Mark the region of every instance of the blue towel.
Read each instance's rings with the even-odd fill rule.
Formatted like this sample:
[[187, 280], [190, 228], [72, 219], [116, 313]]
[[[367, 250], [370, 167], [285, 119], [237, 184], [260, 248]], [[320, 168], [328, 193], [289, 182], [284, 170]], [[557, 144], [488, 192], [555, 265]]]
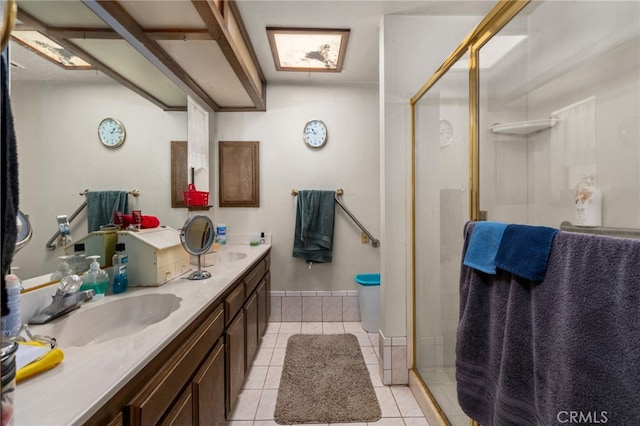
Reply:
[[534, 281], [542, 281], [545, 276], [550, 251], [552, 243], [558, 231], [557, 229], [541, 226], [519, 225], [508, 225], [503, 234], [501, 243], [495, 258], [495, 263], [497, 267], [504, 270], [526, 279]]
[[298, 192], [294, 238], [293, 257], [302, 257], [309, 262], [332, 262], [332, 246], [335, 206], [335, 191], [302, 190]]
[[128, 193], [125, 191], [91, 191], [86, 194], [87, 200], [88, 222], [88, 233], [101, 229], [100, 226], [109, 224], [113, 222], [113, 215], [115, 211], [120, 211], [124, 213], [128, 213]]
[[[460, 311], [456, 342], [456, 379], [459, 404], [466, 414], [483, 425], [547, 425], [570, 424], [566, 421], [571, 411], [592, 417], [583, 424], [640, 425], [640, 327], [640, 240], [565, 232], [559, 232], [553, 240], [546, 276], [542, 282], [526, 280], [506, 271], [498, 270], [496, 275], [484, 274], [462, 265], [460, 281]], [[470, 223], [466, 232], [465, 251], [468, 245], [470, 232], [474, 224]]]
[[468, 266], [486, 273], [492, 274], [496, 274], [496, 268], [495, 259], [507, 224], [498, 222], [484, 221], [476, 222], [464, 259], [464, 265]]

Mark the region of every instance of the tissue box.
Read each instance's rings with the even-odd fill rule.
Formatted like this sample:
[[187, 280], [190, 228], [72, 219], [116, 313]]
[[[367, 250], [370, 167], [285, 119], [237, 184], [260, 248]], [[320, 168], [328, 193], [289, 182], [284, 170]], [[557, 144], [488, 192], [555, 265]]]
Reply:
[[128, 256], [127, 273], [129, 286], [159, 286], [192, 269], [189, 260], [189, 255], [182, 245], [179, 231], [168, 227], [162, 227], [135, 231], [118, 231], [118, 242], [125, 243], [125, 252]]

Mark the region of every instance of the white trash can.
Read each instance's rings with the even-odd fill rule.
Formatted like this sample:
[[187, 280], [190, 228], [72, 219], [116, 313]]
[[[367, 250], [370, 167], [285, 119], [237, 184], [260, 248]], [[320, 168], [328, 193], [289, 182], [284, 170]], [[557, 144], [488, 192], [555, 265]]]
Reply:
[[355, 280], [358, 285], [359, 303], [362, 327], [366, 331], [370, 333], [379, 333], [379, 327], [380, 293], [380, 273], [374, 273], [372, 274], [360, 274], [356, 275]]

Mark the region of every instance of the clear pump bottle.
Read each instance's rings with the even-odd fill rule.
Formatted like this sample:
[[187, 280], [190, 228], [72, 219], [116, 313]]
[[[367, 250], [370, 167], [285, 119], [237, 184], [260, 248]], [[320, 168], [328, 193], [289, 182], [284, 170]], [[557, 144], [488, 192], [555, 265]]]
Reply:
[[59, 281], [64, 277], [68, 275], [72, 275], [73, 272], [69, 265], [68, 261], [70, 256], [64, 255], [62, 256], [58, 256], [59, 262], [57, 269], [50, 277], [50, 281]]
[[107, 273], [101, 269], [98, 260], [101, 257], [97, 255], [87, 256], [87, 258], [92, 260], [88, 270], [82, 274], [82, 279], [83, 283], [79, 290], [82, 291], [93, 289], [95, 292], [94, 299], [103, 297], [106, 292], [109, 285], [109, 277]]
[[125, 292], [128, 287], [127, 266], [128, 260], [128, 256], [124, 253], [125, 249], [125, 243], [117, 243], [115, 247], [115, 253], [112, 258], [113, 270], [113, 293], [116, 294]]

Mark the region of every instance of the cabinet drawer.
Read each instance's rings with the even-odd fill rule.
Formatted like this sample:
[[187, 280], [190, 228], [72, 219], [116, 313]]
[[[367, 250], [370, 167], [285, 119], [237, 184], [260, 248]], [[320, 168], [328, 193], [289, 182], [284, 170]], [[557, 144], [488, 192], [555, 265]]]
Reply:
[[244, 303], [245, 295], [245, 290], [244, 283], [240, 283], [236, 289], [226, 298], [224, 302], [225, 308], [225, 325], [228, 325], [233, 319], [242, 307]]
[[129, 404], [130, 425], [155, 425], [172, 406], [180, 391], [191, 378], [200, 364], [222, 332], [222, 306], [219, 306], [204, 322], [202, 326], [198, 328], [194, 334], [158, 372], [143, 390], [139, 392]]
[[251, 295], [258, 284], [259, 284], [267, 269], [266, 265], [267, 265], [266, 261], [263, 259], [253, 268], [249, 274], [247, 274], [244, 280], [246, 285], [246, 293], [247, 297]]

